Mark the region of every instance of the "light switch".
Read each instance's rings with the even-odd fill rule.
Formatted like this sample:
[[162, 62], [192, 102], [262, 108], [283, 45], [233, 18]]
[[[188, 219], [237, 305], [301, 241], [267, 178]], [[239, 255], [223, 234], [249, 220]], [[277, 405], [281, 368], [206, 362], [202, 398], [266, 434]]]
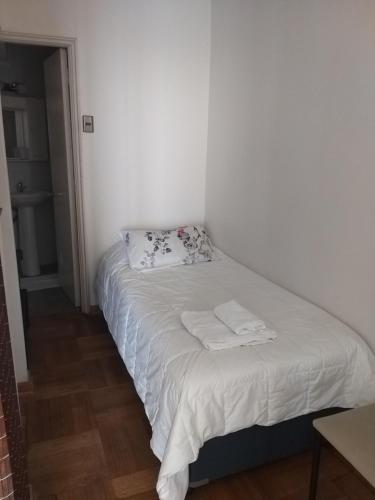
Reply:
[[93, 133], [94, 131], [94, 117], [90, 115], [83, 115], [83, 132], [89, 133]]

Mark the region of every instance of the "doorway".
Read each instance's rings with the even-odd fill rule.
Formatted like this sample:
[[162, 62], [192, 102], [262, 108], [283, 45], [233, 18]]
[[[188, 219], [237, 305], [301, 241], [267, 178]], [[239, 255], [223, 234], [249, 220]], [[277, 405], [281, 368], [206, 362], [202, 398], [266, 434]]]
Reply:
[[74, 41], [64, 40], [54, 45], [50, 39], [27, 40], [19, 35], [1, 34], [0, 39], [0, 82], [8, 177], [20, 282], [21, 298], [27, 293], [30, 314], [45, 314], [64, 311], [79, 307], [86, 313], [88, 308], [81, 187], [80, 181], [77, 119], [78, 115], [75, 89], [74, 58]]

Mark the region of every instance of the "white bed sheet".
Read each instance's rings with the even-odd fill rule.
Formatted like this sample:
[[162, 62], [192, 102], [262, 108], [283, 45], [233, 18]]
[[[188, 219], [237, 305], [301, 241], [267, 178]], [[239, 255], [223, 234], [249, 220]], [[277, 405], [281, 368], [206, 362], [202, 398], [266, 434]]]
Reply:
[[[208, 439], [258, 424], [268, 426], [287, 419], [329, 407], [353, 407], [375, 401], [375, 358], [362, 338], [342, 323], [324, 311], [266, 280], [223, 254], [218, 261], [144, 272], [130, 270], [127, 264], [123, 243], [119, 242], [106, 253], [98, 267], [97, 290], [99, 303], [122, 358], [134, 381], [136, 389], [144, 404], [152, 429], [151, 448], [162, 463], [156, 487], [161, 500], [182, 500], [188, 488], [188, 464], [196, 460], [200, 448]], [[218, 351], [206, 351], [197, 339], [190, 335], [181, 324], [180, 313], [185, 310], [207, 310], [233, 298], [265, 321], [279, 335], [274, 342], [258, 346], [250, 346]]]

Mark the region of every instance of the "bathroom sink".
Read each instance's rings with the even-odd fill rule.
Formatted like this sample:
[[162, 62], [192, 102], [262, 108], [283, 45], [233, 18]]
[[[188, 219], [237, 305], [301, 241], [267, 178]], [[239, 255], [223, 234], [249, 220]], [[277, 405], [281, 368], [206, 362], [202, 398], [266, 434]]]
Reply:
[[12, 206], [16, 208], [29, 207], [36, 206], [42, 203], [52, 196], [52, 193], [45, 191], [38, 191], [34, 192], [17, 192], [11, 193], [11, 202]]
[[36, 235], [35, 212], [35, 207], [41, 204], [54, 195], [46, 191], [40, 191], [30, 192], [24, 191], [11, 193], [11, 204], [13, 208], [17, 208], [17, 215], [20, 245], [23, 254], [22, 267], [23, 274], [26, 276], [35, 276], [40, 274], [40, 268]]

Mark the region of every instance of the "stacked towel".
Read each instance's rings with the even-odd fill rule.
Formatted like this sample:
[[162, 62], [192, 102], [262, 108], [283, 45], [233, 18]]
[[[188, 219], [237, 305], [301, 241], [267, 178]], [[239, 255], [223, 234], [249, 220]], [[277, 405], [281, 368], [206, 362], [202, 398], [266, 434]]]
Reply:
[[214, 308], [214, 313], [217, 317], [220, 320], [229, 328], [238, 335], [242, 335], [266, 329], [265, 323], [260, 319], [235, 301], [231, 300]]
[[272, 341], [276, 337], [276, 333], [267, 329], [255, 331], [245, 334], [238, 335], [232, 332], [223, 322], [218, 319], [212, 311], [186, 311], [181, 314], [181, 321], [188, 331], [194, 336], [199, 339], [202, 344], [206, 349], [213, 350], [217, 350], [241, 346], [252, 345], [257, 345]]

